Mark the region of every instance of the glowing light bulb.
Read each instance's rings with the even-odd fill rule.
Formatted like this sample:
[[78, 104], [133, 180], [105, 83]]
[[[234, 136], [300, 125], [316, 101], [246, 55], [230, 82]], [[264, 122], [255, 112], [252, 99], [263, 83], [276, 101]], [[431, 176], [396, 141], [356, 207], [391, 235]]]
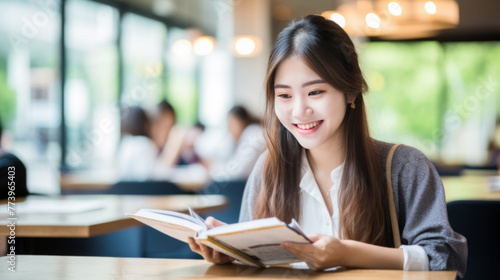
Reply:
[[431, 14], [435, 14], [437, 10], [435, 3], [431, 2], [433, 1], [429, 1], [425, 3], [425, 9], [427, 13]]
[[368, 13], [365, 19], [368, 26], [372, 28], [376, 29], [380, 27], [380, 20], [378, 16], [376, 14], [372, 13]]
[[330, 19], [336, 23], [341, 27], [344, 28], [346, 23], [346, 21], [344, 17], [341, 14], [337, 13], [333, 13], [332, 15], [331, 13]]
[[256, 44], [254, 40], [250, 38], [246, 37], [242, 37], [242, 38], [237, 39], [235, 43], [235, 48], [237, 52], [241, 55], [248, 55], [252, 54], [255, 50], [256, 48]]
[[214, 48], [214, 40], [212, 37], [208, 36], [201, 36], [194, 41], [193, 48], [194, 52], [198, 55], [206, 55], [210, 53]]
[[396, 2], [392, 2], [388, 4], [388, 9], [391, 14], [395, 16], [400, 16], [402, 12], [402, 9], [400, 5]]

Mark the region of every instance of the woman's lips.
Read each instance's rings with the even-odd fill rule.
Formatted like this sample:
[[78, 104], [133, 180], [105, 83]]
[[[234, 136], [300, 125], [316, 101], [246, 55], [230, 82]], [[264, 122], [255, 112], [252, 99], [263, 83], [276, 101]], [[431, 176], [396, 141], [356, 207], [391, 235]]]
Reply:
[[323, 122], [323, 120], [319, 120], [321, 121], [317, 121], [308, 123], [298, 124], [294, 124], [294, 125], [299, 133], [302, 135], [308, 135], [317, 131]]

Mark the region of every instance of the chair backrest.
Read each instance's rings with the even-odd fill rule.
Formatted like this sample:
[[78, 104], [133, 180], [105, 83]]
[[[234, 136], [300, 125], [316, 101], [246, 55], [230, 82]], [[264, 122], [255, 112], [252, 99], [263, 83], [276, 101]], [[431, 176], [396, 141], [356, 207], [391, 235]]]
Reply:
[[464, 279], [498, 279], [498, 272], [497, 267], [500, 263], [500, 201], [454, 201], [448, 203], [447, 206], [450, 224], [454, 230], [467, 238], [468, 250], [467, 270]]
[[182, 194], [186, 193], [176, 185], [170, 182], [166, 181], [121, 181], [113, 185], [113, 186], [104, 193], [109, 194], [132, 195], [165, 195]]
[[[165, 258], [193, 258], [197, 257], [196, 253], [193, 253], [185, 243], [170, 237], [148, 226], [142, 226], [141, 241], [135, 241], [140, 242], [142, 250], [142, 257]], [[122, 181], [115, 184], [105, 192], [108, 194], [133, 195], [170, 195], [185, 194], [187, 193], [174, 184], [166, 181], [146, 181], [142, 182], [126, 181]]]
[[206, 214], [205, 216], [211, 216], [226, 223], [237, 223], [239, 219], [239, 215], [241, 206], [244, 189], [246, 184], [246, 180], [236, 180], [234, 181], [217, 181], [213, 182], [201, 191], [198, 193], [203, 194], [216, 194], [225, 195], [228, 200], [228, 206], [224, 210], [211, 212]]

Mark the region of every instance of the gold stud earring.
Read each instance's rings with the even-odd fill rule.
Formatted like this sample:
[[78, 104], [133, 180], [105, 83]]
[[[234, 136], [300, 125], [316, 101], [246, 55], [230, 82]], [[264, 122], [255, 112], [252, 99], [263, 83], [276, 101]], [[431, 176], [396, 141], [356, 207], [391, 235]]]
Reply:
[[352, 102], [350, 107], [353, 109], [357, 108], [356, 107], [355, 103], [353, 102]]

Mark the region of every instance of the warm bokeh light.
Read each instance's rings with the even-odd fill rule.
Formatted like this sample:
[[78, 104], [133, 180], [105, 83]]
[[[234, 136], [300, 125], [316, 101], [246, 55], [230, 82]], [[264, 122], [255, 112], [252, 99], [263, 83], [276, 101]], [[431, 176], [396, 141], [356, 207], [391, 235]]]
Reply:
[[255, 51], [256, 47], [255, 41], [252, 39], [248, 37], [244, 37], [237, 39], [235, 43], [235, 48], [238, 54], [246, 56], [251, 54]]
[[425, 3], [425, 9], [427, 13], [431, 14], [435, 14], [437, 10], [435, 3], [431, 2], [433, 1], [429, 1]]
[[330, 19], [336, 23], [341, 27], [344, 28], [346, 23], [345, 17], [338, 13], [333, 13], [332, 15], [331, 13]]
[[402, 13], [402, 9], [399, 3], [395, 2], [392, 2], [388, 4], [388, 9], [391, 14], [395, 16], [400, 16]]
[[206, 55], [210, 53], [214, 48], [215, 42], [214, 38], [209, 36], [202, 36], [198, 38], [194, 41], [193, 47], [194, 53], [198, 55]]
[[182, 56], [188, 55], [192, 50], [192, 46], [191, 42], [185, 39], [182, 39], [175, 42], [172, 47], [172, 51], [175, 55]]
[[368, 13], [365, 18], [367, 25], [371, 28], [372, 28], [376, 29], [380, 27], [380, 24], [381, 22], [379, 18], [376, 14], [372, 13]]

